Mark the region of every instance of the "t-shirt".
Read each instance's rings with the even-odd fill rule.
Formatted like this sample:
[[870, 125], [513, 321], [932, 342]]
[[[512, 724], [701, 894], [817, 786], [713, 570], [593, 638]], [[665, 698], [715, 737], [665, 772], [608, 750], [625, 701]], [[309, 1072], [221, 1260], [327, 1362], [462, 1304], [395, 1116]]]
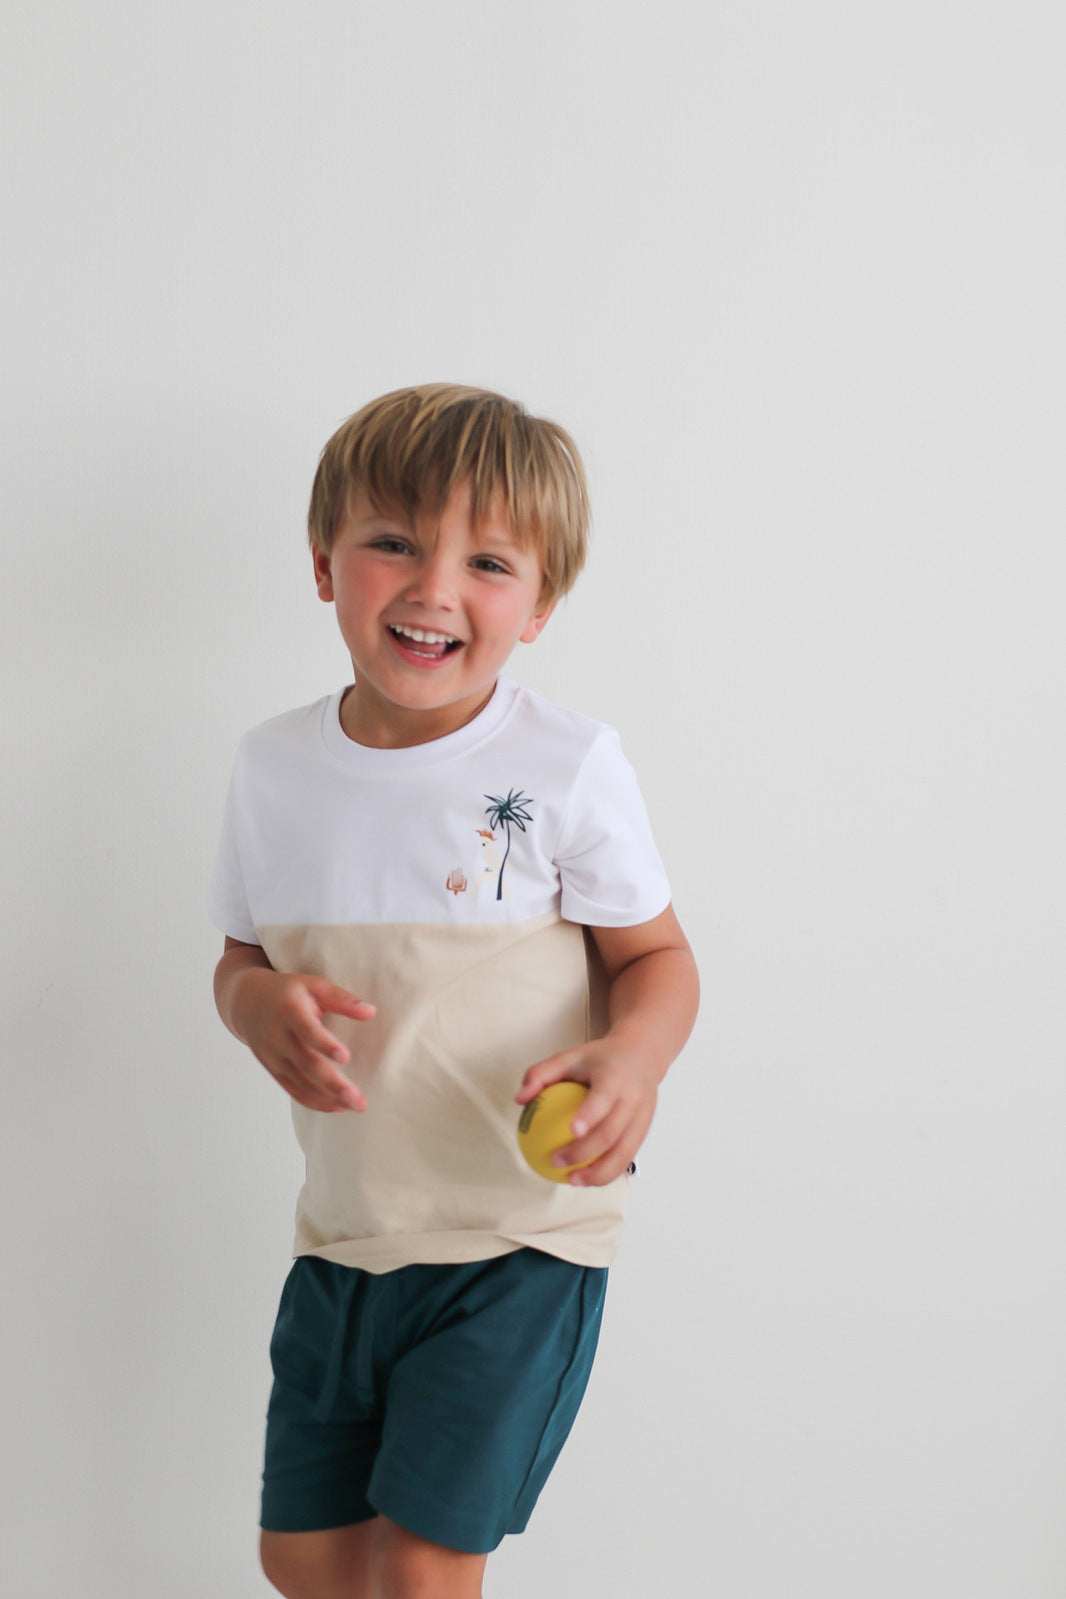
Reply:
[[665, 910], [671, 895], [635, 778], [613, 730], [501, 677], [487, 706], [470, 723], [438, 740], [402, 749], [372, 749], [349, 740], [340, 724], [341, 691], [264, 723], [243, 737], [235, 760], [209, 902], [213, 922], [230, 937], [262, 946], [275, 969], [326, 976], [377, 1008], [368, 1022], [330, 1016], [327, 1025], [351, 1050], [347, 1069], [369, 1102], [365, 1113], [312, 1111], [292, 1102], [295, 1131], [306, 1158], [306, 1178], [297, 1206], [295, 1251], [382, 1273], [410, 1263], [474, 1262], [529, 1245], [580, 1265], [608, 1265], [619, 1243], [629, 1179], [587, 1189], [549, 1182], [529, 1170], [518, 1151], [516, 1091], [528, 1066], [605, 1031], [602, 975], [583, 928], [639, 925]]

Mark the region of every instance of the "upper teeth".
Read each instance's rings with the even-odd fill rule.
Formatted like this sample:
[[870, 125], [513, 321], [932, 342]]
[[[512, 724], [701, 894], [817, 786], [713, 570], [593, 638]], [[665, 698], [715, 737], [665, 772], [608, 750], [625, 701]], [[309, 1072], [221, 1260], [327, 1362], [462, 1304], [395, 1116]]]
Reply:
[[456, 642], [451, 636], [393, 623], [392, 630], [416, 642], [428, 642], [432, 644]]

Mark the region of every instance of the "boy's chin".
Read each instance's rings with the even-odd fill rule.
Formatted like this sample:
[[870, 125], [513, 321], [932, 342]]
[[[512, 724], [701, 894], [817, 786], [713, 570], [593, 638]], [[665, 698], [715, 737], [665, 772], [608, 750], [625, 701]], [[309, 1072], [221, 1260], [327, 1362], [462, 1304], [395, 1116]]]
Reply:
[[442, 737], [464, 726], [481, 712], [493, 697], [498, 679], [457, 692], [444, 683], [436, 684], [427, 673], [427, 682], [394, 687], [386, 693], [369, 684], [356, 673], [356, 682], [346, 695], [342, 705], [341, 718], [345, 732], [357, 741], [376, 742], [392, 735], [400, 742]]

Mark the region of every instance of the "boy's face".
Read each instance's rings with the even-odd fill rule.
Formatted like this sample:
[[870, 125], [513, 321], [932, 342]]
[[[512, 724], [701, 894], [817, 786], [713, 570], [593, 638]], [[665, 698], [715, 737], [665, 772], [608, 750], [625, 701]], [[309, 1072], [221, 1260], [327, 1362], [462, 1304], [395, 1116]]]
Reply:
[[490, 699], [499, 673], [517, 643], [535, 640], [555, 605], [541, 599], [543, 575], [538, 551], [517, 544], [499, 500], [476, 527], [472, 519], [470, 485], [462, 482], [440, 511], [419, 507], [410, 520], [400, 507], [379, 513], [359, 489], [339, 523], [331, 552], [313, 552], [319, 597], [335, 602], [339, 626], [352, 660], [356, 685], [343, 700], [340, 720], [347, 734], [358, 742], [381, 747], [401, 747], [445, 736], [473, 718]]

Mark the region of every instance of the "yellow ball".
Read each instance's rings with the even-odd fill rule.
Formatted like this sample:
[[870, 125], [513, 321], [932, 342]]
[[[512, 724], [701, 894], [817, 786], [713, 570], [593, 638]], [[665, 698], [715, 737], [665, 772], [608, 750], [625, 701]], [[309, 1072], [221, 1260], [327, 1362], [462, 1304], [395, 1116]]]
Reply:
[[[551, 1155], [572, 1141], [571, 1122], [589, 1092], [584, 1085], [571, 1081], [562, 1081], [547, 1087], [523, 1108], [518, 1127], [518, 1142], [522, 1155], [535, 1173], [551, 1181], [564, 1183], [578, 1166], [558, 1167], [551, 1164]], [[585, 1166], [591, 1162], [578, 1163]]]

